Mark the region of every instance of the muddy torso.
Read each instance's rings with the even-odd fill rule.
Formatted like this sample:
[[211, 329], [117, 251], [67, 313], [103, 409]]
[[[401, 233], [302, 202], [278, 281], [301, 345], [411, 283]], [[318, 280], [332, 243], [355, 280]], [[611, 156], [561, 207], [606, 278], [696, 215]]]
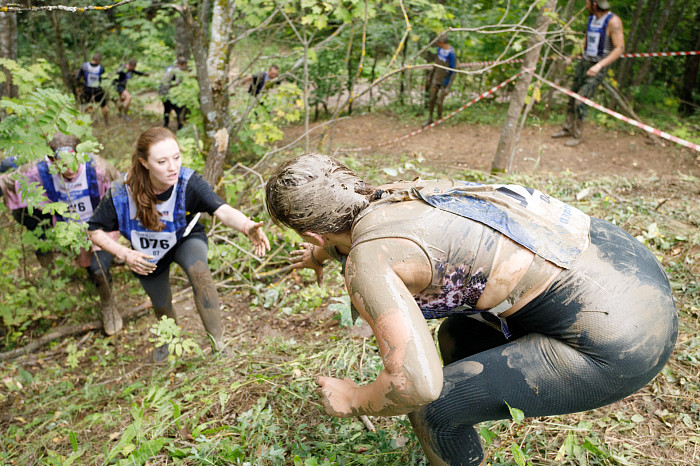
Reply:
[[[426, 318], [437, 318], [459, 313], [475, 313], [487, 310], [496, 310], [494, 314], [511, 313], [524, 305], [520, 298], [530, 300], [540, 293], [562, 269], [549, 262], [536, 257], [533, 253], [494, 229], [478, 221], [433, 207], [420, 200], [413, 200], [408, 193], [402, 202], [391, 202], [395, 194], [372, 205], [361, 214], [352, 231], [352, 246], [376, 239], [403, 238], [412, 241], [424, 251], [429, 262], [432, 275], [429, 286], [413, 296]], [[439, 191], [454, 186], [454, 182], [445, 180], [420, 182], [420, 187]], [[381, 187], [387, 190], [408, 184], [398, 184]]]

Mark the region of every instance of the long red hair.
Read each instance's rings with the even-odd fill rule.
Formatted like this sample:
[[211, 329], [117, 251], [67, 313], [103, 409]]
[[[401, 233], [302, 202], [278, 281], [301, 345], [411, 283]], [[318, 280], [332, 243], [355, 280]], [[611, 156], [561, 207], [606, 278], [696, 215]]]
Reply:
[[168, 139], [176, 140], [175, 135], [168, 129], [164, 127], [156, 127], [144, 131], [137, 140], [135, 150], [132, 156], [132, 164], [125, 182], [131, 191], [131, 195], [137, 210], [137, 217], [147, 230], [160, 231], [165, 227], [161, 220], [161, 214], [157, 211], [156, 206], [158, 201], [151, 182], [149, 173], [140, 160], [147, 162], [150, 148], [155, 144]]

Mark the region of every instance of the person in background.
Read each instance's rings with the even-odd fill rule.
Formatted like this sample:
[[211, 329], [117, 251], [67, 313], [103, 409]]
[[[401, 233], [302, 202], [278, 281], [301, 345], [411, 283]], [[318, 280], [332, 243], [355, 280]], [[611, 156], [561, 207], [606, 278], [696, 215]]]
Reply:
[[88, 105], [89, 110], [92, 104], [99, 104], [104, 118], [105, 124], [108, 124], [108, 112], [106, 95], [101, 85], [102, 76], [105, 74], [105, 68], [101, 65], [102, 55], [98, 52], [93, 54], [91, 61], [82, 63], [76, 76], [76, 79], [81, 87], [80, 96], [82, 102]]
[[[203, 226], [197, 222], [201, 212], [212, 214], [226, 226], [248, 235], [256, 254], [263, 255], [271, 248], [262, 228], [262, 222], [257, 223], [224, 202], [198, 173], [181, 165], [180, 149], [174, 134], [169, 129], [160, 127], [147, 130], [139, 136], [132, 158], [132, 164], [124, 183], [116, 183], [103, 199], [89, 221], [88, 230], [93, 243], [123, 260], [131, 269], [150, 298], [157, 318], [166, 316], [178, 321], [173, 308], [169, 276], [170, 265], [174, 262], [183, 268], [193, 288], [195, 304], [215, 352], [223, 351], [225, 346], [218, 293], [209, 268], [207, 256], [208, 248], [207, 237]], [[153, 360], [160, 363], [169, 355], [167, 344], [154, 349]], [[121, 245], [109, 235], [117, 230], [131, 243], [131, 248]]]
[[123, 119], [129, 120], [128, 113], [131, 100], [131, 95], [127, 89], [127, 83], [134, 75], [147, 76], [150, 74], [136, 70], [137, 61], [134, 59], [130, 59], [126, 64], [122, 64], [118, 70], [116, 78], [112, 82], [119, 96], [119, 100], [117, 104], [118, 112]]
[[446, 35], [441, 35], [436, 40], [437, 49], [434, 64], [439, 66], [434, 66], [429, 81], [429, 96], [428, 111], [429, 117], [424, 126], [430, 125], [433, 121], [433, 111], [437, 103], [437, 120], [442, 118], [444, 100], [449, 91], [451, 85], [455, 74], [453, 70], [456, 65], [456, 56], [455, 49], [448, 43], [448, 39]]
[[162, 100], [164, 105], [164, 121], [163, 126], [169, 128], [170, 115], [171, 111], [175, 111], [177, 122], [177, 129], [180, 130], [183, 126], [186, 107], [175, 104], [171, 100], [169, 94], [171, 88], [178, 85], [182, 82], [184, 75], [188, 68], [187, 58], [183, 56], [179, 56], [175, 64], [167, 67], [162, 78], [158, 93]]
[[[586, 7], [590, 15], [584, 40], [585, 50], [583, 56], [579, 59], [575, 69], [574, 81], [570, 90], [586, 98], [591, 97], [602, 82], [611, 66], [622, 54], [624, 50], [624, 37], [622, 21], [618, 16], [609, 11], [610, 7], [608, 0], [586, 0]], [[562, 129], [553, 134], [552, 138], [567, 138], [565, 145], [571, 147], [577, 146], [582, 140], [584, 118], [587, 112], [587, 105], [570, 96], [567, 109], [567, 117]]]
[[[266, 182], [266, 204], [272, 220], [296, 231], [313, 248], [303, 248], [300, 261], [308, 265], [324, 264], [330, 250], [345, 258], [344, 277], [351, 302], [373, 330], [383, 361], [383, 369], [374, 381], [361, 386], [348, 378], [317, 377], [320, 397], [327, 414], [339, 417], [408, 415], [430, 464], [479, 465], [485, 458], [475, 423], [510, 418], [510, 407], [522, 410], [526, 416], [549, 416], [588, 410], [614, 403], [640, 389], [662, 370], [674, 348], [678, 330], [677, 316], [668, 276], [651, 251], [621, 228], [587, 214], [537, 190], [516, 185], [485, 185], [449, 180], [419, 180], [372, 186], [338, 161], [322, 154], [306, 154], [283, 163]], [[425, 319], [445, 318], [438, 331], [439, 354]]]
[[[62, 158], [75, 155], [77, 146], [81, 142], [77, 137], [58, 132], [48, 144], [53, 154], [36, 163], [18, 167], [17, 172], [29, 183], [39, 183], [45, 191], [45, 203], [58, 202], [68, 204], [68, 212], [79, 215], [79, 222], [87, 222], [112, 182], [120, 176], [117, 170], [110, 164], [99, 156], [92, 154], [86, 163], [82, 163], [74, 170], [59, 162]], [[92, 250], [82, 250], [77, 257], [78, 266], [85, 268], [91, 281], [95, 284], [100, 300], [100, 306], [104, 331], [108, 335], [112, 335], [120, 331], [123, 325], [111, 288], [112, 278], [110, 272], [113, 255], [95, 246]], [[76, 221], [59, 215], [52, 216], [42, 213], [40, 208], [34, 208], [31, 214], [24, 199], [20, 182], [12, 178], [12, 174], [8, 173], [0, 177], [0, 185], [5, 203], [16, 220], [30, 230], [50, 228], [58, 222]], [[51, 268], [53, 264], [53, 253], [37, 251], [37, 258], [43, 267]], [[51, 173], [49, 167], [54, 164], [58, 165], [60, 173]], [[42, 232], [40, 237], [46, 238]]]
[[268, 70], [245, 78], [241, 81], [241, 85], [249, 84], [248, 93], [254, 96], [258, 96], [266, 86], [267, 83], [276, 79], [279, 74], [279, 67], [276, 65], [271, 65]]

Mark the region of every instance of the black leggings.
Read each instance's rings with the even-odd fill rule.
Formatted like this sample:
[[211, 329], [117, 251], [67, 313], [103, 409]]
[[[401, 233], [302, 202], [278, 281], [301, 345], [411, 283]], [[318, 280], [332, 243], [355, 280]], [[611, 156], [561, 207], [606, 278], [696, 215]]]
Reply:
[[[179, 241], [173, 253], [173, 261], [180, 265], [187, 275], [193, 289], [195, 304], [199, 313], [206, 331], [213, 341], [217, 350], [223, 347], [223, 333], [218, 293], [209, 268], [207, 259], [208, 245], [206, 240], [195, 236], [190, 236]], [[169, 276], [169, 266], [155, 276], [143, 276], [137, 275], [142, 285], [152, 302], [156, 316], [159, 320], [164, 314], [178, 322], [172, 306], [172, 297]]]
[[572, 269], [561, 272], [549, 289], [506, 320], [515, 337], [509, 340], [488, 325], [464, 316], [446, 318], [439, 332], [440, 346], [445, 360], [443, 389], [440, 398], [409, 415], [426, 454], [452, 465], [477, 465], [484, 459], [480, 439], [473, 426], [482, 421], [510, 418], [508, 406], [522, 410], [527, 417], [554, 415], [589, 410], [609, 404], [633, 393], [653, 379], [670, 357], [677, 337], [677, 316], [668, 279], [659, 263], [647, 248], [621, 229], [605, 221], [592, 218], [590, 246], [575, 263]]

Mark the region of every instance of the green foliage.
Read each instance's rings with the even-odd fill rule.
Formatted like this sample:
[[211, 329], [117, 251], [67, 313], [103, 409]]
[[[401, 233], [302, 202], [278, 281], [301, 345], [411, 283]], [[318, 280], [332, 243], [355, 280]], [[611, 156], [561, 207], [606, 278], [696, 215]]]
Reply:
[[[302, 91], [296, 84], [285, 82], [272, 89], [267, 89], [261, 99], [258, 106], [252, 110], [242, 128], [237, 134], [237, 139], [232, 141], [231, 148], [232, 153], [250, 152], [258, 156], [263, 155], [268, 149], [270, 145], [282, 139], [283, 133], [281, 128], [285, 125], [298, 121], [301, 117], [303, 108]], [[234, 116], [244, 112], [250, 101], [247, 99], [239, 102], [235, 105]]]
[[181, 338], [181, 328], [177, 325], [173, 319], [166, 316], [162, 316], [161, 320], [151, 326], [150, 331], [154, 336], [149, 338], [149, 341], [153, 343], [157, 346], [168, 345], [169, 358], [180, 357], [184, 354], [188, 354], [193, 353], [201, 356], [203, 353], [197, 342], [191, 337]]
[[[26, 68], [21, 67], [16, 61], [6, 58], [0, 58], [0, 65], [10, 72], [12, 79], [12, 84], [17, 86], [20, 95], [28, 94], [41, 87], [50, 79], [48, 73], [52, 65], [42, 58], [40, 58]], [[4, 73], [0, 73], [0, 84], [6, 83], [6, 77]]]
[[26, 273], [26, 251], [22, 248], [33, 244], [28, 239], [38, 240], [33, 232], [24, 232], [22, 244], [6, 245], [0, 257], [0, 270], [6, 271], [0, 277], [0, 328], [4, 346], [11, 346], [22, 337], [25, 331], [34, 325], [46, 325], [50, 323], [50, 319], [69, 310], [76, 315], [93, 305], [94, 300], [88, 290], [76, 290], [69, 277], [77, 273], [74, 266], [62, 258], [55, 260], [51, 273], [39, 273], [36, 277]]
[[91, 139], [90, 118], [76, 110], [74, 98], [54, 89], [37, 89], [24, 97], [12, 100], [8, 99], [0, 99], [0, 108], [5, 110], [9, 114], [0, 123], [0, 150], [4, 151], [7, 156], [18, 156], [18, 163], [24, 163], [31, 162], [51, 153], [47, 144], [56, 132], [61, 132], [74, 135], [83, 140]]
[[[71, 343], [67, 346], [66, 351], [67, 355], [66, 360], [66, 365], [74, 369], [78, 367], [79, 361], [82, 357], [84, 357], [87, 351], [87, 347], [80, 350], [77, 349], [77, 345], [75, 343]], [[73, 445], [74, 451], [77, 451], [77, 446], [75, 442], [75, 434], [73, 431], [71, 439], [71, 444]]]

